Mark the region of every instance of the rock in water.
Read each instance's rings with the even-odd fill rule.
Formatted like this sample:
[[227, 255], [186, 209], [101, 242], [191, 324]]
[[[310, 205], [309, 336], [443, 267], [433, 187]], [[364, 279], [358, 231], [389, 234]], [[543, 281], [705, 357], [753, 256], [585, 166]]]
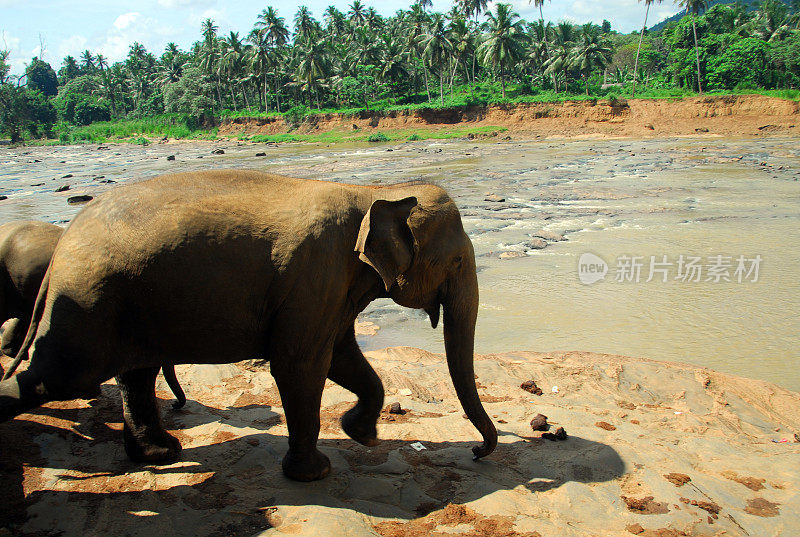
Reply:
[[166, 160], [169, 161], [175, 161], [175, 155], [169, 155]]
[[57, 188], [55, 192], [61, 192], [66, 191], [70, 189], [70, 185], [64, 185], [58, 188]]
[[505, 198], [493, 193], [487, 193], [484, 199], [485, 201], [494, 202], [504, 202]]
[[94, 196], [88, 195], [75, 195], [77, 196], [72, 196], [67, 199], [69, 200], [67, 200], [69, 204], [74, 204], [85, 203], [92, 200]]
[[212, 152], [212, 154], [219, 155], [221, 155], [225, 153], [225, 152], [223, 149], [219, 148], [218, 149], [214, 149]]

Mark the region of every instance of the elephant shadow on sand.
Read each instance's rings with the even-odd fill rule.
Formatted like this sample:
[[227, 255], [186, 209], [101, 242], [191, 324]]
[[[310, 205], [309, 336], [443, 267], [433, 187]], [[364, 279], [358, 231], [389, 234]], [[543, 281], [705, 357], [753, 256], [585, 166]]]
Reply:
[[[167, 410], [169, 399], [160, 400], [166, 426], [184, 445], [177, 463], [166, 465], [143, 465], [130, 462], [125, 455], [120, 432], [121, 410], [117, 386], [103, 385], [103, 394], [86, 408], [43, 407], [0, 426], [3, 442], [0, 454], [0, 526], [8, 525], [14, 535], [37, 535], [44, 528], [66, 535], [104, 534], [149, 535], [161, 530], [166, 535], [257, 534], [276, 523], [270, 516], [277, 506], [318, 506], [373, 516], [410, 520], [444, 508], [448, 503], [463, 504], [500, 491], [523, 487], [531, 492], [552, 490], [570, 482], [589, 483], [609, 481], [625, 474], [625, 463], [611, 446], [575, 436], [559, 443], [501, 432], [497, 451], [489, 458], [473, 463], [470, 449], [476, 442], [430, 442], [422, 438], [396, 439], [384, 431], [380, 445], [371, 448], [323, 433], [319, 448], [331, 458], [333, 472], [326, 480], [299, 484], [284, 477], [279, 466], [288, 444], [282, 415], [268, 406], [256, 405], [218, 409], [191, 400], [184, 411]], [[322, 430], [333, 431], [339, 424], [327, 423]], [[418, 452], [410, 444], [419, 442], [426, 448]]]

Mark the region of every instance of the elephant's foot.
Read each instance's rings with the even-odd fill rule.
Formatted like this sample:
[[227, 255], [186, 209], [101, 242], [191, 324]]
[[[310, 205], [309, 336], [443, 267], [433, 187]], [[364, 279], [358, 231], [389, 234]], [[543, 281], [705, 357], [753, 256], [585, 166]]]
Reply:
[[345, 433], [354, 440], [366, 446], [374, 446], [378, 444], [376, 422], [365, 417], [358, 404], [345, 413], [341, 419], [341, 424]]
[[137, 431], [132, 430], [126, 423], [124, 426], [124, 443], [126, 452], [130, 459], [136, 462], [165, 462], [174, 461], [177, 457], [181, 449], [181, 445], [177, 439], [163, 430], [155, 432], [150, 429], [144, 429]]
[[282, 462], [282, 469], [285, 476], [296, 481], [308, 482], [322, 479], [330, 473], [331, 467], [329, 458], [324, 454], [318, 450], [308, 454], [299, 455], [294, 453], [290, 450], [285, 456]]

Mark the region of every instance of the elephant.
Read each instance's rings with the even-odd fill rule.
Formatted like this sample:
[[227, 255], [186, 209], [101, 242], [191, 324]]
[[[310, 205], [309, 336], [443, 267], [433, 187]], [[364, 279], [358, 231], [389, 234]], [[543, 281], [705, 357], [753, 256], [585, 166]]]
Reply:
[[282, 401], [288, 432], [288, 450], [281, 463], [284, 476], [301, 482], [322, 479], [331, 471], [330, 459], [317, 448], [322, 393], [327, 378], [355, 394], [358, 402], [340, 418], [345, 434], [367, 447], [378, 443], [376, 424], [384, 402], [384, 385], [359, 348], [354, 334], [354, 319], [376, 298], [390, 298], [400, 306], [426, 310], [434, 329], [442, 311], [446, 363], [464, 413], [483, 438], [472, 450], [476, 460], [494, 452], [498, 433], [479, 400], [474, 373], [473, 356], [479, 292], [473, 246], [462, 225], [458, 208], [442, 187], [412, 182], [387, 187], [347, 185], [328, 181], [300, 179], [248, 170], [218, 170], [165, 175], [117, 187], [95, 198], [75, 218], [56, 247], [22, 350], [32, 348], [30, 368], [0, 383], [0, 421], [5, 421], [47, 401], [80, 398], [96, 392], [101, 382], [116, 376], [122, 398], [124, 448], [133, 461], [155, 462], [175, 460], [181, 444], [163, 429], [154, 393], [155, 378], [161, 364], [195, 363], [218, 364], [257, 358], [268, 361]]
[[52, 254], [64, 229], [56, 225], [37, 221], [17, 221], [0, 225], [0, 325], [7, 321], [2, 337], [1, 353], [14, 357], [21, 346], [31, 319], [31, 315], [40, 286], [51, 260]]
[[[31, 316], [39, 290], [57, 243], [64, 230], [56, 225], [38, 221], [24, 220], [0, 225], [0, 325], [7, 321], [3, 332], [0, 353], [13, 357], [19, 352], [31, 320]], [[176, 397], [173, 408], [178, 409], [185, 405], [186, 397], [175, 375], [174, 366], [170, 365], [163, 368], [163, 374], [167, 383]], [[0, 368], [0, 375], [4, 371]]]

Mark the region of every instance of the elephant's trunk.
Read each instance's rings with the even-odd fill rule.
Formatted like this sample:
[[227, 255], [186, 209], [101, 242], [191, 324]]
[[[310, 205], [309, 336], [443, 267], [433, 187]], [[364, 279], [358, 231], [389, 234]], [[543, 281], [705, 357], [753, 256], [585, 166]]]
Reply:
[[468, 418], [483, 436], [483, 445], [473, 447], [474, 458], [477, 459], [493, 453], [497, 443], [497, 432], [494, 425], [484, 409], [478, 396], [473, 367], [474, 336], [478, 305], [478, 291], [477, 278], [474, 266], [474, 260], [465, 260], [465, 266], [461, 276], [450, 280], [442, 301], [444, 317], [444, 339], [449, 371], [459, 400]]

